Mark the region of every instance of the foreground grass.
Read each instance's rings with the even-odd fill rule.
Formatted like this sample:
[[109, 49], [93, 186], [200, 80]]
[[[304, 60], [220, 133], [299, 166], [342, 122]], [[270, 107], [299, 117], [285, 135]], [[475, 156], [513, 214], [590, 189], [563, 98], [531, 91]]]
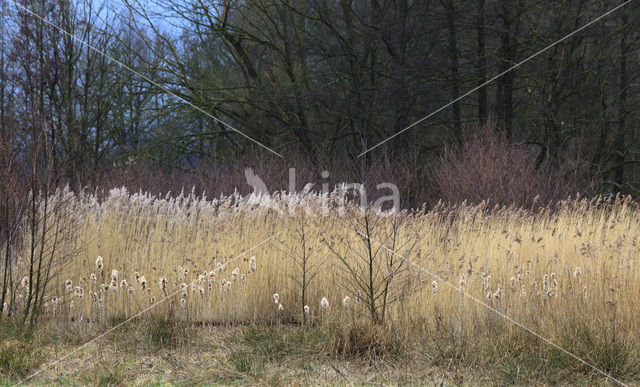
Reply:
[[[396, 336], [394, 328], [330, 323], [321, 326], [263, 325], [205, 328], [180, 324], [159, 318], [148, 318], [117, 330], [108, 336], [91, 344], [29, 380], [26, 385], [205, 385], [230, 384], [246, 385], [317, 384], [384, 384], [507, 385], [512, 384], [615, 385], [611, 381], [561, 351], [547, 345], [526, 333], [510, 337], [465, 337], [454, 332], [427, 332], [409, 337]], [[15, 384], [96, 336], [96, 332], [80, 331], [72, 327], [27, 329], [5, 324], [1, 327], [0, 380], [3, 385]], [[560, 344], [630, 385], [638, 384], [637, 348], [596, 348], [585, 349], [591, 344], [572, 339]]]

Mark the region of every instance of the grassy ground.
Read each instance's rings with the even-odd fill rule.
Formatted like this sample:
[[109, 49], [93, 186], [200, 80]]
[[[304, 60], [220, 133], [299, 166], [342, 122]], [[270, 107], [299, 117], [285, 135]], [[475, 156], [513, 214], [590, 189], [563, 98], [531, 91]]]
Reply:
[[[562, 353], [523, 333], [521, 337], [498, 342], [489, 342], [487, 338], [456, 338], [447, 334], [408, 338], [397, 337], [387, 328], [367, 326], [339, 326], [328, 325], [303, 328], [289, 325], [204, 328], [178, 325], [156, 317], [121, 327], [108, 336], [91, 344], [29, 380], [29, 385], [191, 385], [248, 384], [253, 385], [356, 384], [487, 385], [611, 385], [615, 384]], [[13, 385], [97, 335], [73, 328], [28, 330], [5, 324], [1, 329], [0, 376], [3, 385]], [[621, 358], [627, 351], [609, 352], [610, 370], [629, 385], [638, 384], [637, 365], [629, 359]], [[591, 359], [596, 362], [602, 367], [602, 359]]]

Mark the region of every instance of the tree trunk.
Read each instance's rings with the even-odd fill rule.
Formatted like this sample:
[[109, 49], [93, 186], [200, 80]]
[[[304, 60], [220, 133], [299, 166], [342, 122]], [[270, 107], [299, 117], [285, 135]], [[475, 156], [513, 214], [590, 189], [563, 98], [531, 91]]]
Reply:
[[[455, 22], [455, 8], [452, 0], [449, 0], [442, 4], [446, 7], [448, 36], [448, 46], [451, 75], [451, 100], [456, 100], [459, 96], [459, 85], [460, 81], [459, 77], [458, 58], [456, 33]], [[454, 134], [457, 140], [461, 141], [462, 138], [460, 105], [457, 102], [452, 105], [454, 126]]]
[[[511, 1], [503, 0], [501, 3], [501, 12], [500, 16], [503, 23], [500, 35], [501, 49], [500, 73], [507, 71], [512, 65], [516, 63], [518, 19], [519, 9], [518, 0], [515, 0], [515, 4], [511, 4]], [[514, 72], [508, 72], [498, 79], [496, 105], [498, 119], [503, 122], [505, 135], [509, 141], [512, 137], [513, 115]]]
[[[478, 85], [483, 85], [486, 81], [486, 58], [485, 54], [486, 40], [484, 25], [485, 21], [484, 16], [485, 0], [478, 0], [478, 6], [476, 22], [477, 40], [477, 69]], [[487, 119], [487, 89], [485, 85], [478, 90], [478, 118], [481, 123], [485, 122]]]
[[629, 48], [627, 43], [628, 33], [628, 24], [629, 22], [628, 13], [622, 12], [622, 26], [623, 30], [621, 38], [621, 49], [620, 68], [619, 81], [620, 99], [618, 105], [618, 132], [614, 147], [616, 167], [614, 180], [618, 190], [623, 190], [624, 186], [624, 171], [626, 151], [625, 136], [626, 135], [625, 124], [628, 80], [627, 73], [627, 65], [629, 53]]

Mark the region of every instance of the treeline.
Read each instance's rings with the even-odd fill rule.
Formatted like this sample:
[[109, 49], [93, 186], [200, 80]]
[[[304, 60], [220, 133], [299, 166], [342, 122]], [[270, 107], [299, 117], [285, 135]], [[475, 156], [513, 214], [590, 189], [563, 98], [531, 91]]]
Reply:
[[[358, 155], [623, 3], [580, 0], [552, 1], [494, 0], [459, 1], [449, 0], [289, 1], [171, 0], [154, 3], [130, 0], [121, 6], [84, 0], [19, 0], [2, 2], [0, 70], [0, 132], [3, 155], [0, 168], [28, 176], [37, 170], [80, 187], [147, 177], [142, 171], [195, 171], [200, 183], [227, 171], [241, 182], [238, 167], [245, 164], [260, 168], [282, 167], [276, 178], [286, 187], [287, 166], [300, 162], [313, 174], [330, 167], [336, 177], [380, 176], [401, 181], [403, 193], [414, 203], [431, 200], [437, 191], [414, 187], [427, 184], [423, 178], [446, 176], [452, 182], [451, 170], [439, 171], [445, 144], [466, 149], [464, 140], [488, 125], [520, 150], [535, 175], [570, 176], [577, 190], [597, 180], [594, 191], [639, 193], [640, 150], [638, 77], [640, 73], [640, 5], [633, 1], [533, 58], [363, 156]], [[228, 124], [284, 156], [284, 161], [222, 124]]]

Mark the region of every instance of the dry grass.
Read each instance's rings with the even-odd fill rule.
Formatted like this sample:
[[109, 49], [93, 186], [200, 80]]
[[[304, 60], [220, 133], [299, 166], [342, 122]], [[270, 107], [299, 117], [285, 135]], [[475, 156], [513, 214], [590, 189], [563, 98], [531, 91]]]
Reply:
[[[200, 328], [181, 327], [183, 338], [178, 346], [150, 346], [148, 338], [158, 326], [147, 321], [130, 324], [127, 329], [119, 331], [45, 370], [26, 385], [194, 385], [242, 384], [255, 385], [313, 385], [330, 383], [349, 384], [411, 384], [480, 385], [511, 384], [544, 385], [552, 384], [613, 385], [610, 381], [575, 364], [561, 354], [536, 343], [530, 336], [522, 335], [511, 341], [494, 343], [486, 337], [455, 341], [447, 336], [431, 338], [427, 341], [408, 341], [388, 352], [375, 353], [371, 351], [344, 353], [340, 347], [330, 345], [344, 340], [347, 327], [329, 325], [304, 328], [286, 325], [265, 326], [261, 325], [216, 328], [213, 332]], [[27, 360], [19, 366], [0, 363], [0, 383], [14, 383], [36, 371], [54, 359], [73, 350], [82, 342], [93, 338], [89, 333], [50, 330], [37, 331], [38, 339], [28, 337], [3, 334], [4, 346], [11, 349], [11, 357]], [[347, 335], [352, 338], [376, 337], [388, 343], [388, 339], [355, 326], [356, 330]]]
[[[220, 329], [213, 333], [196, 328], [182, 346], [150, 350], [144, 337], [148, 327], [134, 323], [127, 332], [121, 332], [100, 343], [92, 344], [82, 353], [78, 353], [45, 371], [26, 385], [220, 385], [239, 384], [260, 385], [348, 383], [383, 383], [392, 381], [421, 383], [452, 380], [450, 371], [430, 367], [426, 370], [424, 360], [417, 362], [407, 358], [397, 359], [387, 358], [374, 362], [356, 358], [335, 357], [327, 349], [326, 342], [331, 340], [332, 332], [318, 327], [305, 329], [290, 326], [258, 327], [239, 327]], [[56, 340], [50, 340], [38, 349], [44, 354], [39, 358], [41, 366], [47, 362], [46, 357], [55, 357], [74, 349], [76, 341], [64, 336], [57, 336]], [[21, 379], [26, 374], [10, 374], [5, 367], [0, 367], [0, 382], [12, 383]], [[464, 379], [471, 382], [479, 379], [465, 371]], [[13, 350], [17, 357], [21, 350], [17, 345]], [[37, 369], [32, 363], [28, 373]], [[91, 336], [80, 336], [86, 340]]]
[[[370, 217], [374, 256], [372, 282], [389, 284], [391, 298], [382, 325], [367, 330], [369, 315], [362, 294], [357, 294], [349, 270], [365, 270], [358, 258], [367, 254], [367, 241], [355, 231], [364, 232], [358, 208], [348, 205], [343, 217], [336, 208], [321, 217], [323, 198], [286, 196], [239, 205], [233, 197], [211, 200], [182, 195], [165, 199], [115, 190], [100, 204], [93, 196], [76, 197], [69, 211], [76, 213], [74, 253], [49, 295], [48, 312], [52, 329], [69, 329], [89, 335], [132, 315], [167, 295], [176, 294], [155, 308], [153, 314], [192, 328], [205, 325], [204, 332], [218, 332], [220, 325], [250, 325], [268, 329], [317, 330], [325, 335], [322, 353], [347, 361], [354, 358], [396, 362], [410, 357], [422, 365], [446, 370], [454, 382], [459, 371], [466, 382], [473, 369], [491, 369], [490, 375], [511, 384], [535, 378], [543, 382], [603, 381], [593, 370], [511, 324], [442, 281], [464, 289], [465, 293], [482, 301], [618, 378], [637, 381], [640, 334], [640, 272], [638, 268], [639, 207], [629, 199], [616, 198], [566, 201], [535, 212], [520, 209], [465, 205], [399, 214], [392, 218]], [[304, 245], [308, 260], [319, 268], [316, 277], [309, 283], [303, 303], [299, 284], [302, 273], [295, 256], [301, 254], [300, 224], [304, 224]], [[442, 279], [432, 285], [433, 277], [403, 261], [388, 265], [391, 254], [375, 242], [391, 245], [393, 235], [398, 253]], [[302, 203], [317, 214], [310, 217], [301, 207], [293, 214], [278, 214], [272, 207], [286, 203], [291, 207]], [[252, 360], [246, 365], [241, 352], [227, 348], [226, 356], [235, 356], [241, 370], [253, 370]], [[275, 234], [275, 239], [232, 261], [238, 255]], [[308, 328], [294, 327], [304, 321], [303, 304], [309, 304]], [[189, 350], [183, 342], [173, 340], [173, 350]], [[96, 269], [96, 257], [102, 256], [102, 270]], [[256, 271], [252, 271], [250, 257], [256, 256]], [[321, 298], [327, 297], [329, 307], [321, 308]], [[341, 303], [347, 295], [351, 299], [346, 307]], [[330, 206], [338, 203], [335, 196], [329, 199]], [[118, 286], [100, 291], [112, 282]], [[53, 296], [59, 300], [54, 313]], [[140, 278], [147, 279], [144, 290]]]

